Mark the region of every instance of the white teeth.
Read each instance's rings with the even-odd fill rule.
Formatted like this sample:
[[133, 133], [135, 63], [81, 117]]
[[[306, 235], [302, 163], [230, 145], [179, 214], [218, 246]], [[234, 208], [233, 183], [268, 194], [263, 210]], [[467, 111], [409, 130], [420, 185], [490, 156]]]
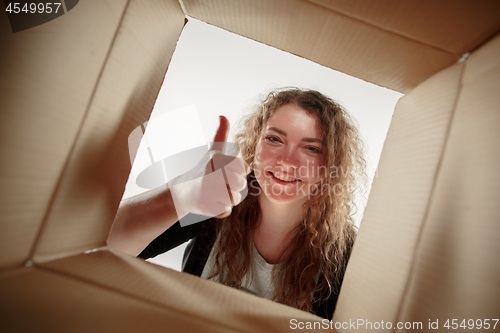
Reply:
[[275, 174], [273, 174], [275, 177], [281, 180], [290, 182], [293, 181], [297, 181], [297, 179], [286, 177], [279, 176]]

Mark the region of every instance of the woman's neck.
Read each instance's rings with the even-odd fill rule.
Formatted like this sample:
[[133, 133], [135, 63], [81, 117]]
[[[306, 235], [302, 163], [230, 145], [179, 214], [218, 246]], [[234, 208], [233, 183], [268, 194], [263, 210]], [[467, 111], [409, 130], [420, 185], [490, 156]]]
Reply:
[[257, 249], [261, 256], [270, 264], [275, 264], [284, 260], [286, 256], [286, 249], [293, 235], [293, 231], [301, 221], [303, 202], [295, 202], [288, 204], [277, 204], [270, 201], [266, 196], [261, 194], [258, 198], [261, 210], [260, 220], [254, 234], [254, 242]]

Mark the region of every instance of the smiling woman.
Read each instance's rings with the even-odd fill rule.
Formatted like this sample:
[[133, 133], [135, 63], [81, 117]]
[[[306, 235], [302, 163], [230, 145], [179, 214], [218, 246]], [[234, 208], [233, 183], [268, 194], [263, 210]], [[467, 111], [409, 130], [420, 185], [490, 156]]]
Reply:
[[[229, 157], [216, 151], [184, 176], [172, 180], [166, 186], [124, 201], [120, 207], [108, 241], [109, 247], [148, 259], [190, 239], [194, 239], [186, 250], [183, 271], [187, 272], [328, 318], [332, 316], [356, 232], [352, 220], [353, 200], [358, 179], [363, 178], [365, 165], [357, 132], [343, 108], [316, 90], [284, 89], [271, 92], [255, 111], [246, 118], [240, 131], [235, 137], [243, 158], [233, 158], [224, 168], [233, 203], [229, 202], [227, 189], [217, 190], [213, 183], [213, 165]], [[209, 221], [183, 227], [177, 221], [190, 212], [214, 217], [213, 208], [221, 205], [227, 208]], [[214, 142], [226, 141], [229, 125], [226, 118], [222, 117]], [[179, 192], [176, 185], [183, 178], [195, 179], [189, 173], [197, 173], [196, 180]], [[249, 184], [246, 198], [238, 192], [245, 190]], [[328, 171], [333, 168], [342, 170], [334, 173]]]
[[[223, 275], [222, 283], [237, 286], [248, 282], [242, 277], [253, 269], [251, 260], [252, 248], [270, 264], [274, 264], [271, 287], [274, 291], [273, 300], [327, 317], [333, 313], [344, 272], [356, 232], [352, 222], [354, 196], [365, 177], [365, 163], [357, 130], [342, 107], [317, 91], [296, 89], [284, 89], [271, 92], [255, 112], [248, 116], [240, 133], [236, 135], [236, 142], [241, 148], [243, 160], [254, 168], [247, 178], [250, 188], [248, 198], [235, 208], [225, 223], [220, 224], [214, 276]], [[231, 265], [243, 267], [235, 270]], [[332, 173], [333, 169], [342, 171]]]

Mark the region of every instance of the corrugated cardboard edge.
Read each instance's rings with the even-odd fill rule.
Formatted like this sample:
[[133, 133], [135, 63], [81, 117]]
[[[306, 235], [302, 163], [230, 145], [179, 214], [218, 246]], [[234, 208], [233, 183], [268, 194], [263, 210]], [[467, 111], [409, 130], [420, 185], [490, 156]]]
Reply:
[[[283, 0], [269, 1], [263, 0], [234, 2], [230, 0], [222, 0], [215, 3], [209, 3], [190, 0], [181, 0], [186, 14], [193, 17], [235, 33], [313, 61], [325, 66], [382, 86], [405, 93], [409, 91], [425, 79], [456, 62], [460, 56], [411, 39], [313, 3], [301, 0]], [[255, 14], [258, 7], [259, 15]], [[286, 8], [286, 15], [282, 14]]]
[[45, 328], [50, 332], [99, 331], [111, 330], [123, 332], [159, 330], [197, 332], [286, 332], [293, 326], [293, 321], [316, 323], [316, 328], [327, 325], [323, 319], [305, 312], [248, 294], [244, 292], [187, 274], [178, 272], [148, 263], [140, 259], [104, 250], [62, 259], [0, 275], [2, 300], [0, 304], [2, 313], [9, 314], [0, 324], [0, 328], [15, 331], [39, 331]]
[[[305, 0], [351, 17], [416, 41], [457, 55], [461, 55], [473, 51], [495, 35], [500, 29], [500, 20], [498, 14], [500, 10], [500, 2], [494, 1], [483, 1], [480, 5], [472, 6], [470, 1], [447, 1], [421, 0], [403, 1], [395, 0], [373, 1], [361, 1], [357, 2], [338, 0]], [[442, 19], [446, 17], [446, 23]]]
[[477, 319], [484, 327], [484, 320], [497, 318], [500, 311], [500, 269], [498, 258], [500, 250], [500, 205], [500, 179], [498, 171], [500, 152], [500, 96], [497, 91], [500, 86], [500, 34], [473, 54], [467, 60], [460, 93], [448, 140], [435, 186], [434, 194], [431, 198], [424, 228], [416, 250], [412, 269], [398, 319], [402, 321], [420, 321], [425, 323], [439, 321], [439, 327], [443, 328], [447, 320], [452, 327], [454, 318], [461, 326], [463, 319], [470, 330], [469, 318], [474, 320], [474, 328], [478, 330]]
[[0, 38], [0, 61], [1, 65], [0, 88], [1, 111], [0, 116], [0, 153], [2, 157], [0, 172], [2, 183], [0, 187], [0, 218], [2, 229], [0, 236], [0, 267], [4, 268], [22, 264], [29, 256], [55, 192], [58, 180], [65, 169], [71, 150], [95, 89], [127, 2], [106, 0], [83, 2], [73, 10], [59, 18], [34, 28], [13, 34], [5, 14], [0, 15], [2, 27]]
[[147, 120], [151, 112], [177, 41], [185, 22], [185, 17], [177, 1], [144, 1], [131, 0], [128, 4], [107, 59], [75, 141], [47, 211], [43, 227], [35, 244], [32, 254], [34, 262], [42, 262], [81, 252], [104, 245], [119, 204], [130, 169], [130, 160], [127, 142], [132, 130]]
[[400, 99], [396, 108], [386, 141], [363, 220], [346, 273], [334, 319], [341, 322], [360, 319], [372, 322], [395, 322], [411, 269], [415, 251], [423, 225], [444, 150], [460, 87], [464, 64], [460, 63], [453, 66], [428, 79], [411, 92]]

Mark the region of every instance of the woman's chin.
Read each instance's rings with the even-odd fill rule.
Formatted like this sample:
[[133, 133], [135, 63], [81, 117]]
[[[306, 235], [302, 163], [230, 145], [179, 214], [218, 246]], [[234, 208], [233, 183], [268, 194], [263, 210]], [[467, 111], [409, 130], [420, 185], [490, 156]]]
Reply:
[[263, 191], [263, 193], [267, 199], [275, 204], [280, 204], [285, 205], [283, 204], [298, 203], [302, 203], [308, 200], [306, 195], [302, 195], [295, 193], [278, 193], [270, 191]]

